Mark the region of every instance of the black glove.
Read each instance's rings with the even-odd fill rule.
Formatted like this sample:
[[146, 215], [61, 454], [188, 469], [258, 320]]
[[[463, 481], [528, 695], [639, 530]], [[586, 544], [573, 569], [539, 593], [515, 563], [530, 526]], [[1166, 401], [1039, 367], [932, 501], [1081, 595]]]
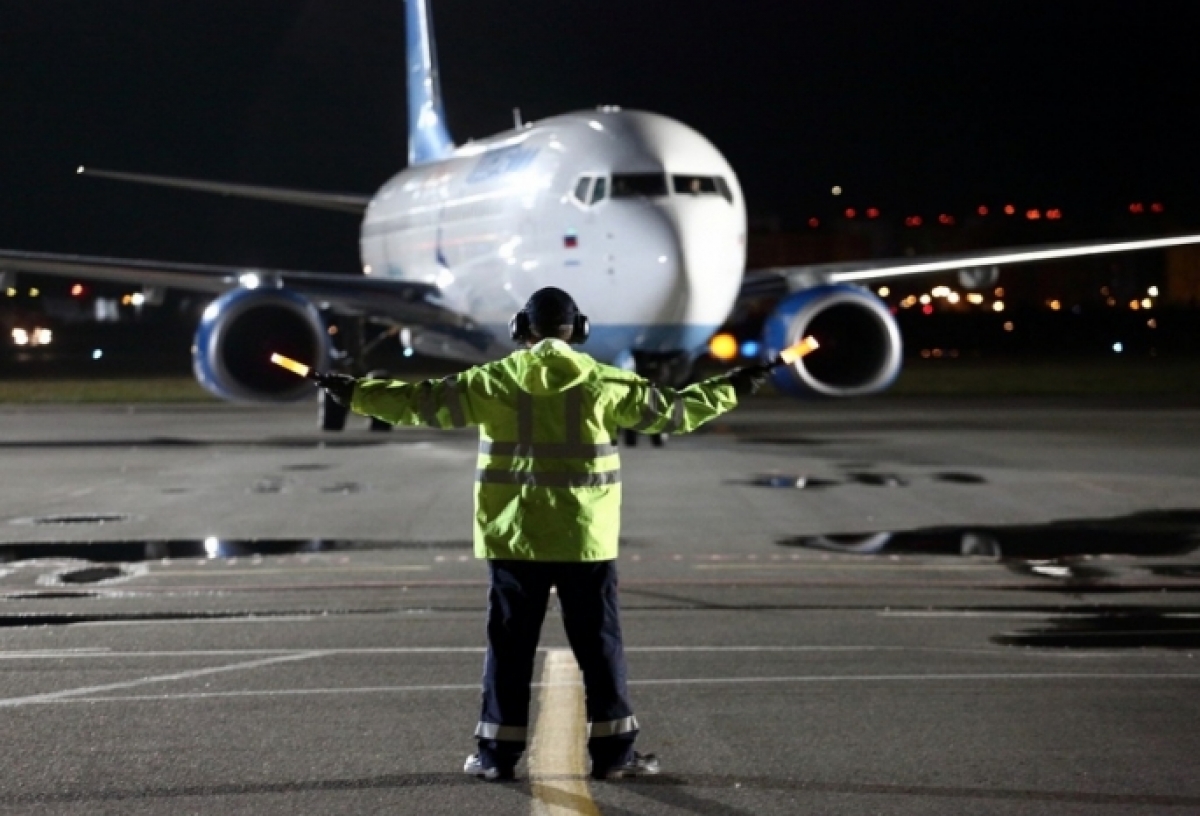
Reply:
[[329, 396], [337, 404], [348, 408], [351, 403], [356, 385], [358, 381], [354, 376], [338, 373], [323, 373], [319, 372], [312, 375], [315, 382], [318, 386], [326, 391]]
[[738, 396], [748, 396], [754, 394], [764, 385], [768, 378], [770, 370], [768, 366], [759, 364], [735, 369], [726, 374], [727, 380], [734, 389]]

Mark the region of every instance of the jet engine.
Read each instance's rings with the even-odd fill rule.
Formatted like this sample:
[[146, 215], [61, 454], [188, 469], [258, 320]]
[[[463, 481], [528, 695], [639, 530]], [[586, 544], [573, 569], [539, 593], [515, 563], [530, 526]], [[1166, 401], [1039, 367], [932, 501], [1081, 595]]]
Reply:
[[250, 403], [276, 403], [296, 400], [314, 394], [312, 384], [270, 362], [270, 354], [278, 353], [317, 368], [325, 368], [328, 364], [330, 348], [328, 333], [318, 311], [312, 303], [295, 293], [282, 289], [258, 289], [238, 288], [225, 293], [206, 308], [196, 333], [192, 349], [193, 365], [196, 378], [209, 392], [223, 399]]
[[772, 372], [772, 381], [779, 391], [794, 396], [861, 396], [885, 390], [893, 381], [901, 368], [902, 344], [899, 329], [886, 304], [866, 289], [848, 284], [831, 284], [795, 291], [780, 302], [764, 326], [764, 349], [768, 359], [774, 359], [782, 349], [812, 334], [820, 344], [818, 350], [789, 366], [781, 366]]

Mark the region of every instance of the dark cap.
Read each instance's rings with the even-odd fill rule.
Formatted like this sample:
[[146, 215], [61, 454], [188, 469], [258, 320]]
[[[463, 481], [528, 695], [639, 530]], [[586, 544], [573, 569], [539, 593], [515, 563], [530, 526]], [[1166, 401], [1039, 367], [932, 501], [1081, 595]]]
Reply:
[[572, 329], [579, 313], [578, 308], [571, 296], [564, 291], [555, 287], [545, 287], [535, 292], [529, 299], [524, 308], [532, 328], [541, 337], [555, 337], [564, 329]]

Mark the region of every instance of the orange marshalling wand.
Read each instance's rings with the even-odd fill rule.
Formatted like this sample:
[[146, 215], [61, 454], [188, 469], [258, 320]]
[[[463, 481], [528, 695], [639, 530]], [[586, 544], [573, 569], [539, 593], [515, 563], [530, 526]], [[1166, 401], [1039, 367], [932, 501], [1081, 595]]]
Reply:
[[819, 348], [819, 344], [815, 337], [809, 336], [802, 340], [782, 350], [779, 355], [776, 361], [772, 362], [772, 366], [785, 365], [790, 365], [815, 350]]
[[310, 372], [310, 367], [279, 354], [273, 353], [270, 358], [271, 362], [284, 368], [302, 377], [308, 377]]

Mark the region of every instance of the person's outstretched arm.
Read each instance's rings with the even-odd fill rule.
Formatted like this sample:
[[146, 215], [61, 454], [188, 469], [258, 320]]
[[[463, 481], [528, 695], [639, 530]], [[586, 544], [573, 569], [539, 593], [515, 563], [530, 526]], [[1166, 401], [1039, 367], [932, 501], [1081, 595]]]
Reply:
[[614, 418], [619, 426], [647, 434], [664, 433], [680, 434], [690, 432], [737, 406], [738, 400], [735, 390], [726, 376], [722, 375], [679, 389], [655, 385], [639, 377], [622, 378], [618, 387], [624, 387], [626, 392], [615, 407]]
[[424, 425], [435, 428], [459, 428], [480, 424], [468, 387], [471, 371], [439, 379], [410, 383], [398, 380], [364, 379], [357, 381], [350, 407], [354, 412], [399, 425]]

